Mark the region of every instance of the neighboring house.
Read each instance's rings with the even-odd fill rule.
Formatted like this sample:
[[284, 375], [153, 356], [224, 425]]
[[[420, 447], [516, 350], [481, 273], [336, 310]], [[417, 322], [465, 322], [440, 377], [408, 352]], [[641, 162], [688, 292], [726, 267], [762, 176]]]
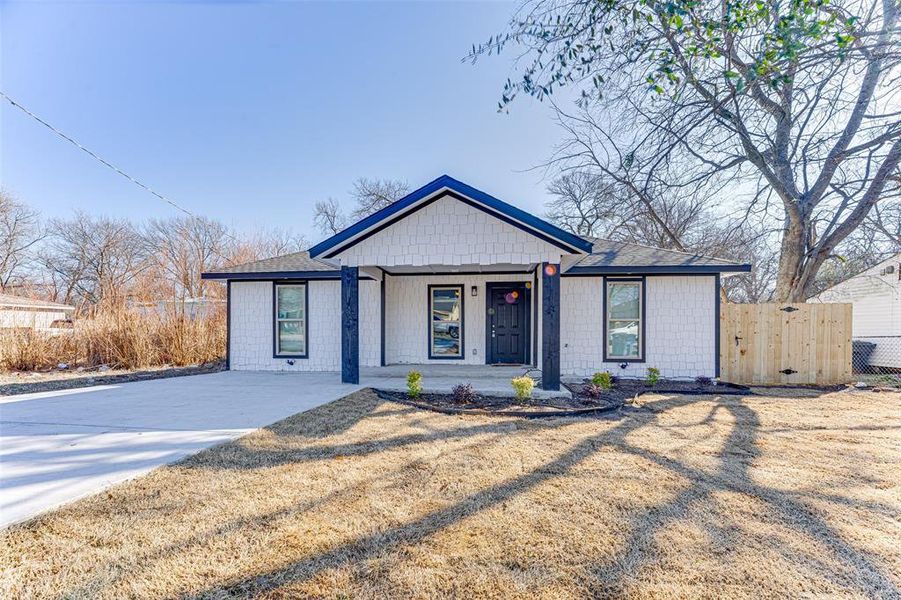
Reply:
[[720, 275], [750, 270], [750, 265], [625, 243], [579, 237], [448, 176], [443, 176], [306, 251], [203, 274], [203, 278], [227, 280], [229, 301], [228, 364], [231, 369], [300, 371], [341, 371], [344, 382], [358, 382], [359, 367], [398, 364], [530, 364], [542, 369], [542, 387], [558, 390], [560, 375], [586, 375], [605, 368], [617, 375], [643, 376], [651, 365], [670, 377], [717, 376], [718, 370]]
[[[901, 252], [888, 259], [821, 292], [811, 301], [851, 303], [853, 316], [852, 327], [852, 339], [856, 342], [854, 351], [860, 353], [855, 358], [855, 369], [861, 369], [865, 366], [901, 369]], [[867, 343], [876, 345], [861, 353]], [[863, 361], [867, 364], [856, 364]]]
[[46, 301], [17, 296], [0, 292], [0, 329], [20, 329], [49, 330], [57, 328], [70, 320], [71, 315], [76, 309], [72, 306]]
[[182, 300], [162, 300], [150, 302], [132, 302], [131, 307], [140, 314], [155, 314], [161, 316], [175, 314], [183, 316], [190, 320], [198, 318], [204, 318], [224, 307], [225, 300], [205, 298], [186, 298]]

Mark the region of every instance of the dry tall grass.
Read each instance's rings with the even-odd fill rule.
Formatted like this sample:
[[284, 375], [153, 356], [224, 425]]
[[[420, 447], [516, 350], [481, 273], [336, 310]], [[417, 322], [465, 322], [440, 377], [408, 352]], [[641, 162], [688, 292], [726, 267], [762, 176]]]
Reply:
[[123, 308], [102, 311], [92, 318], [76, 320], [74, 329], [51, 334], [39, 331], [21, 330], [0, 331], [0, 370], [32, 371], [52, 368], [61, 362], [73, 367], [92, 367], [105, 364], [115, 368], [131, 369], [165, 365], [180, 366], [214, 361], [224, 356], [226, 328], [224, 311], [217, 312], [203, 318], [190, 319], [177, 312], [158, 314], [154, 312], [142, 313]]

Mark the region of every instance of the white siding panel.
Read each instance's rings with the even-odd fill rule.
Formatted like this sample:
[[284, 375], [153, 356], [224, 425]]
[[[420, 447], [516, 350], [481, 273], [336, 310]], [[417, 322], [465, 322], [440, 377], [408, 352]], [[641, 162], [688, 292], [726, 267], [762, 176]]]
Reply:
[[[461, 364], [485, 364], [486, 348], [486, 282], [532, 282], [533, 274], [511, 275], [461, 274], [443, 276], [387, 276], [386, 283], [386, 358], [389, 364], [414, 364], [439, 363], [444, 365]], [[464, 358], [459, 360], [453, 359], [428, 359], [428, 286], [437, 284], [452, 285], [463, 284], [464, 326], [463, 330], [464, 344]], [[471, 297], [472, 285], [478, 286], [478, 297]], [[534, 303], [530, 308], [529, 321], [533, 319]]]
[[393, 266], [518, 264], [523, 265], [545, 261], [559, 263], [563, 250], [485, 212], [450, 197], [443, 197], [378, 232], [336, 256], [343, 265], [352, 266], [366, 265]]
[[[341, 324], [340, 281], [309, 281], [309, 303], [309, 347], [308, 358], [295, 358], [293, 366], [284, 358], [273, 358], [273, 330], [272, 281], [258, 282], [232, 282], [231, 287], [231, 313], [230, 368], [237, 370], [314, 371], [340, 371], [341, 347]], [[365, 280], [360, 282], [360, 300], [361, 366], [377, 366], [380, 362], [380, 298], [378, 282]]]
[[38, 330], [49, 329], [51, 325], [54, 321], [67, 319], [67, 311], [34, 310], [2, 309], [0, 312], [0, 329], [7, 328], [29, 328]]
[[642, 363], [627, 363], [626, 369], [621, 369], [618, 363], [603, 363], [604, 327], [603, 302], [604, 286], [601, 277], [563, 277], [561, 284], [561, 374], [566, 375], [588, 376], [597, 371], [608, 370], [615, 375], [644, 378], [648, 367], [658, 367], [664, 377], [695, 377], [700, 375], [713, 377], [715, 372], [715, 278], [711, 276], [647, 276], [646, 281], [646, 361]]

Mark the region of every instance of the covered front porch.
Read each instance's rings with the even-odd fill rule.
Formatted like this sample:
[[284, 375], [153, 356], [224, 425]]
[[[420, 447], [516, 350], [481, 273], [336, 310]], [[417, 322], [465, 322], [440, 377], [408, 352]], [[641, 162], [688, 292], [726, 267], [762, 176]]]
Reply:
[[[539, 380], [542, 391], [556, 392], [560, 391], [560, 263], [543, 262], [523, 265], [430, 265], [417, 267], [341, 266], [341, 369], [343, 382], [370, 385], [360, 377], [379, 377], [381, 389], [405, 389], [406, 372], [414, 368], [430, 376], [429, 391], [448, 391], [457, 383], [472, 383], [476, 391], [496, 395], [511, 393], [510, 378], [529, 373]], [[374, 338], [379, 341], [379, 361], [373, 364], [371, 351], [361, 361], [361, 345]], [[361, 295], [361, 280], [367, 283], [369, 292]], [[374, 364], [379, 364], [382, 370], [373, 369]]]

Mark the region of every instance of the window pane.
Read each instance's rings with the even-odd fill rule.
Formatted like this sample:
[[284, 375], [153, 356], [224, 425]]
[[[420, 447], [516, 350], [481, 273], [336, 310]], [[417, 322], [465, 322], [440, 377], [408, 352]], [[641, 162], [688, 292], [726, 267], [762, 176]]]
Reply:
[[636, 319], [640, 318], [640, 306], [639, 302], [640, 292], [639, 284], [621, 284], [610, 283], [609, 288], [608, 308], [610, 319]]
[[619, 358], [639, 358], [639, 338], [640, 330], [638, 321], [610, 321], [608, 327], [608, 356]]
[[460, 327], [459, 322], [436, 322], [432, 324], [432, 355], [458, 356], [461, 353], [460, 342]]
[[278, 324], [278, 343], [279, 353], [286, 354], [305, 354], [305, 326], [303, 321], [280, 321]]
[[453, 289], [432, 289], [432, 321], [460, 321], [460, 291], [457, 287]]
[[303, 319], [305, 310], [305, 286], [278, 286], [277, 290], [278, 298], [278, 319]]

